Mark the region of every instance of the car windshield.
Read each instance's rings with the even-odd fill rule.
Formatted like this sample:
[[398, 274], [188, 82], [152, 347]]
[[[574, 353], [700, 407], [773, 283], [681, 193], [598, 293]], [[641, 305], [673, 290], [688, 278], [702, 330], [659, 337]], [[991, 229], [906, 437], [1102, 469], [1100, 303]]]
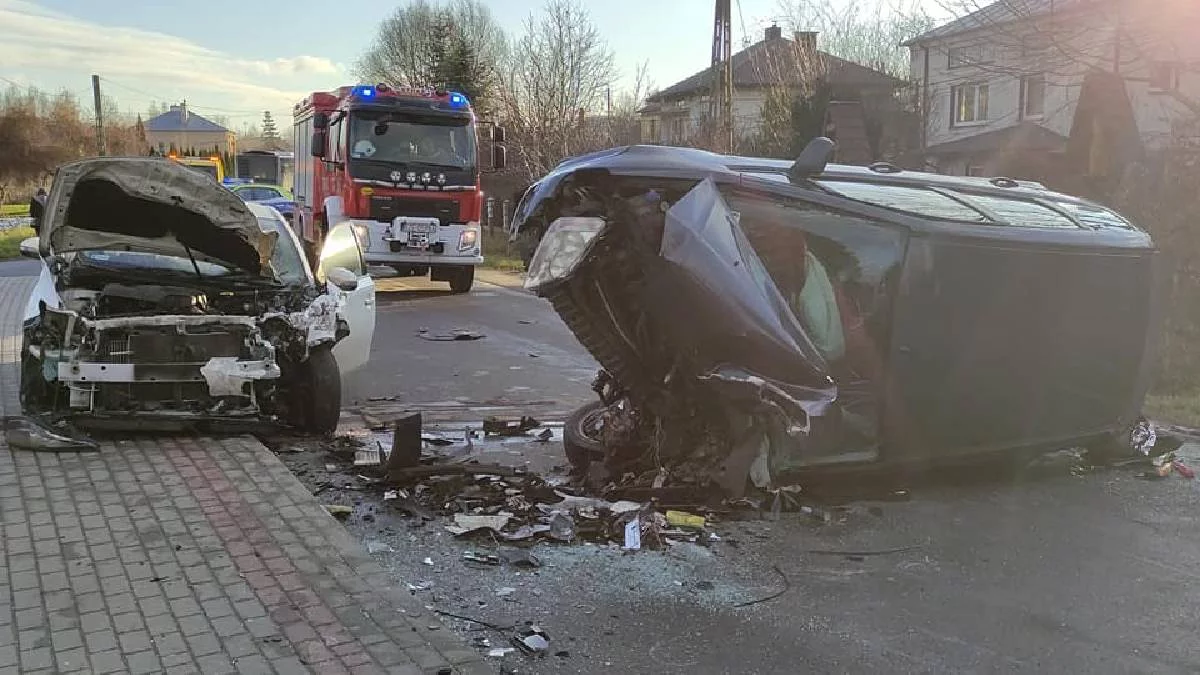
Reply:
[[468, 118], [429, 118], [368, 115], [359, 113], [351, 120], [349, 144], [351, 158], [402, 163], [422, 163], [461, 169], [473, 167], [476, 162], [476, 155], [474, 134]]
[[198, 260], [193, 264], [190, 259], [136, 251], [89, 250], [80, 252], [79, 256], [83, 261], [96, 266], [113, 269], [139, 270], [195, 276], [198, 268], [201, 277], [224, 277], [236, 273], [233, 269], [219, 264]]
[[199, 173], [201, 173], [210, 177], [215, 180], [217, 180], [218, 176], [217, 166], [209, 164], [200, 165], [183, 164], [188, 168]]

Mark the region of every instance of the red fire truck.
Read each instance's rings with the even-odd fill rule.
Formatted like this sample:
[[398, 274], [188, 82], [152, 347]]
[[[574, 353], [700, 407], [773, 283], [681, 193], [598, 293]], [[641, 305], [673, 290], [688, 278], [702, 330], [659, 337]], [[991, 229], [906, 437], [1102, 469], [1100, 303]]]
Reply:
[[[483, 262], [480, 237], [481, 202], [478, 124], [469, 100], [462, 93], [429, 89], [395, 88], [381, 84], [346, 86], [332, 92], [315, 92], [295, 106], [295, 224], [312, 257], [330, 226], [351, 222], [368, 264], [390, 266], [403, 276], [429, 276], [435, 281], [448, 281], [454, 293], [468, 292], [473, 283], [475, 267]], [[505, 165], [504, 128], [491, 125], [491, 170]]]

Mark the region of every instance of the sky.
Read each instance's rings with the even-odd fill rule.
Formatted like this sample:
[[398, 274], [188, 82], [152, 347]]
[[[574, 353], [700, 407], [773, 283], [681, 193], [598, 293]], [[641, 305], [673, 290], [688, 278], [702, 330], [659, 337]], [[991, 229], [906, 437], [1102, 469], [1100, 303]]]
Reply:
[[[91, 74], [100, 74], [103, 93], [115, 98], [123, 112], [144, 112], [152, 101], [173, 103], [183, 100], [200, 115], [225, 117], [233, 128], [261, 120], [264, 109], [281, 121], [289, 118], [292, 105], [308, 93], [354, 83], [354, 64], [373, 39], [380, 22], [402, 4], [404, 0], [286, 0], [282, 2], [249, 2], [245, 0], [0, 0], [0, 86], [31, 84], [47, 90], [69, 90], [86, 102], [91, 102]], [[663, 88], [704, 68], [710, 62], [713, 0], [581, 0], [615, 55], [620, 77], [616, 87], [630, 87], [639, 63], [648, 62], [651, 83]], [[779, 0], [734, 0], [733, 51], [741, 48], [743, 35], [758, 42], [765, 28], [780, 18]], [[545, 0], [484, 0], [508, 34], [519, 34], [525, 21]]]

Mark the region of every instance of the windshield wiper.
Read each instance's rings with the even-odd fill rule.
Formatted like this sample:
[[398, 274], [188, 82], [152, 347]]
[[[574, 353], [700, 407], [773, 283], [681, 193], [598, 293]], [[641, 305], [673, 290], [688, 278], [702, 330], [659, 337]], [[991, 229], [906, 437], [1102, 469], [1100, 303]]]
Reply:
[[202, 281], [204, 280], [204, 276], [201, 272], [197, 262], [189, 246], [181, 241], [189, 258], [195, 271], [197, 278]]

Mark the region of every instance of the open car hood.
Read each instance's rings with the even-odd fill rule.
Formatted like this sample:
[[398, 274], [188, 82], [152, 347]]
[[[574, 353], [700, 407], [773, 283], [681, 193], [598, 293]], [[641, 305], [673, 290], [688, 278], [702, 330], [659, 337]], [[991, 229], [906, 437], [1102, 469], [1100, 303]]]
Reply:
[[41, 247], [43, 255], [89, 250], [134, 251], [186, 258], [191, 256], [273, 279], [270, 261], [278, 234], [264, 231], [242, 200], [215, 182], [177, 162], [158, 158], [94, 158], [63, 165], [57, 171], [42, 225]]

